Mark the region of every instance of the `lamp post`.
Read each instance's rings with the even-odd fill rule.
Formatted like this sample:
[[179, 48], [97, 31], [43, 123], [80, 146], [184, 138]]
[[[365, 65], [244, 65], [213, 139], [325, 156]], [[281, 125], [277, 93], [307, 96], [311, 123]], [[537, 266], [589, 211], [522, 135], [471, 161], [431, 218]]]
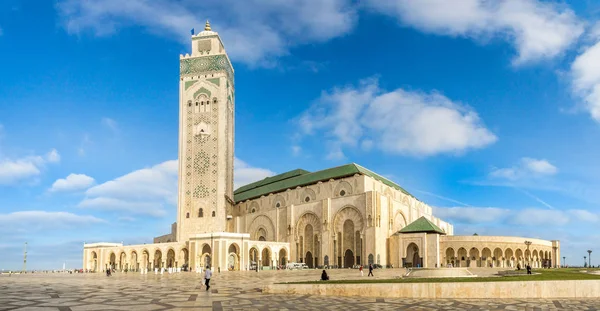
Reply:
[[587, 264], [587, 260], [586, 262], [587, 259], [587, 256], [584, 256], [584, 268]]
[[566, 258], [567, 257], [563, 256], [563, 265], [561, 266], [566, 267]]
[[591, 256], [592, 250], [587, 250], [588, 254], [589, 254], [588, 259], [588, 267], [592, 268], [591, 267]]
[[526, 241], [524, 242], [527, 247], [526, 252], [527, 256], [526, 261], [527, 259], [527, 265], [529, 265], [529, 259], [530, 255], [529, 250], [529, 246], [533, 243], [530, 241]]

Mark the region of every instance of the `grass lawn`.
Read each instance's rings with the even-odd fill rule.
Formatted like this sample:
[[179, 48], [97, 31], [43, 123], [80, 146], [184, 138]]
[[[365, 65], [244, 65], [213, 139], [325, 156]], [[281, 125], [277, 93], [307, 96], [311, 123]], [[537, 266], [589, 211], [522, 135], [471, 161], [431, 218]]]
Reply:
[[585, 270], [590, 271], [590, 270], [599, 271], [598, 269], [572, 268], [564, 268], [562, 269], [535, 269], [531, 271], [539, 274], [527, 275], [500, 276], [488, 277], [473, 277], [451, 278], [415, 278], [393, 279], [366, 279], [344, 280], [332, 280], [324, 282], [322, 281], [299, 282], [279, 283], [280, 284], [353, 284], [376, 283], [428, 283], [451, 282], [491, 282], [514, 281], [539, 281], [562, 280], [586, 280], [593, 279], [600, 280], [600, 275], [586, 273], [580, 272]]

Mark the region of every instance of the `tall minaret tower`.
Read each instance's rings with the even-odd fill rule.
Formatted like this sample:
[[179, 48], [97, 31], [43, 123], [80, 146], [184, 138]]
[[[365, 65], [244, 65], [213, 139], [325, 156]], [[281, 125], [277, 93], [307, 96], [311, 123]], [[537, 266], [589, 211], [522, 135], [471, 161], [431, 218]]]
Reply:
[[212, 31], [208, 20], [203, 32], [192, 36], [192, 53], [180, 56], [179, 147], [179, 183], [177, 240], [183, 242], [188, 240], [190, 236], [201, 233], [231, 231], [232, 225], [228, 224], [233, 204], [234, 117], [234, 71], [218, 33]]

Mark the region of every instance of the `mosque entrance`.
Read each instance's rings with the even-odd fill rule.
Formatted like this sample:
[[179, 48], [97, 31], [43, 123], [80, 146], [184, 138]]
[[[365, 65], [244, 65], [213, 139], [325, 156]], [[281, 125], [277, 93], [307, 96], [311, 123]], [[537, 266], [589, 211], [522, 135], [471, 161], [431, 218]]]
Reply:
[[354, 256], [353, 252], [349, 249], [347, 249], [344, 255], [344, 267], [347, 268], [354, 266]]
[[309, 268], [314, 268], [313, 265], [313, 257], [311, 252], [310, 251], [306, 253], [306, 263]]

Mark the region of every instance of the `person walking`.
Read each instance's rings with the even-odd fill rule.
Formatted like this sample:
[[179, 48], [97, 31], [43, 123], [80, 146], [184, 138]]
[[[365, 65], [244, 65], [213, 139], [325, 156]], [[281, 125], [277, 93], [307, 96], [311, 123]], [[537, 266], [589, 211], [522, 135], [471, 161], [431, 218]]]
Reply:
[[359, 270], [362, 278], [363, 275], [364, 277], [363, 267], [361, 264]]
[[368, 276], [374, 276], [373, 273], [373, 265], [371, 264], [369, 264], [369, 272]]
[[206, 291], [208, 291], [210, 287], [209, 283], [212, 276], [212, 270], [211, 272], [210, 267], [207, 266], [205, 273], [205, 279]]

